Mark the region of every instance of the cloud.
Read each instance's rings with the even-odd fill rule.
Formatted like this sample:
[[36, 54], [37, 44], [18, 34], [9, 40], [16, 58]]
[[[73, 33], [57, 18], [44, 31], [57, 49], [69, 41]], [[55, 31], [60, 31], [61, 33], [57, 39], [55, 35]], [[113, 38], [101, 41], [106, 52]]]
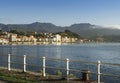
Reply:
[[120, 25], [103, 25], [103, 27], [107, 28], [116, 29], [120, 29]]
[[112, 25], [113, 29], [114, 28], [120, 29], [120, 25]]

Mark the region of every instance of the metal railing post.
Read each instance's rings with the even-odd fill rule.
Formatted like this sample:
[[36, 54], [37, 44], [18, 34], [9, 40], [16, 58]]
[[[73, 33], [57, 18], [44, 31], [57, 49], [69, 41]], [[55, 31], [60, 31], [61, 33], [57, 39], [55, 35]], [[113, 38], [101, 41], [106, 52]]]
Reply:
[[67, 57], [66, 62], [66, 71], [67, 81], [69, 77], [69, 59]]
[[45, 59], [47, 58], [43, 57], [43, 76], [45, 77], [46, 76], [45, 69]]
[[100, 70], [101, 61], [98, 61], [97, 64], [97, 83], [100, 83], [100, 73], [101, 75]]
[[24, 55], [24, 67], [23, 71], [26, 72], [26, 55]]
[[10, 63], [10, 54], [8, 54], [8, 70], [10, 71], [11, 70]]

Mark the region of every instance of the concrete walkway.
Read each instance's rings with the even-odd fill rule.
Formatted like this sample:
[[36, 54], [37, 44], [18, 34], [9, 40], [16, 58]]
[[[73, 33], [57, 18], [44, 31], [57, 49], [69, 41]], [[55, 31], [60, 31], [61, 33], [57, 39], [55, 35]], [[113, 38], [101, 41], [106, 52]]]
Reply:
[[1, 81], [0, 79], [0, 83], [8, 83], [10, 82]]

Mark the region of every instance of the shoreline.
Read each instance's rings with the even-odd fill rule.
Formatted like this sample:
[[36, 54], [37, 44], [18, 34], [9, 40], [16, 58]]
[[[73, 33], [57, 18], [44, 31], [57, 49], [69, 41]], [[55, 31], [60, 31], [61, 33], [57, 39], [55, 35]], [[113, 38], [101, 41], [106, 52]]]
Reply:
[[45, 77], [44, 78], [40, 72], [35, 72], [37, 73], [28, 71], [27, 72], [23, 72], [23, 70], [17, 69], [13, 69], [10, 71], [7, 70], [7, 68], [1, 67], [0, 66], [0, 71], [3, 71], [1, 72], [0, 73], [1, 77], [0, 75], [0, 83], [2, 82], [3, 83], [40, 83], [38, 82], [47, 83], [98, 83], [95, 81], [91, 80], [87, 81], [83, 81], [79, 78], [69, 78], [69, 80], [66, 80], [66, 78], [62, 78], [62, 76], [60, 75], [48, 75]]
[[6, 46], [14, 45], [12, 46], [17, 45], [31, 45], [29, 46], [38, 45], [59, 45], [57, 46], [63, 45], [67, 45], [80, 44], [84, 44], [82, 45], [89, 44], [120, 44], [120, 42], [92, 42], [82, 43], [74, 42], [71, 42], [67, 43], [39, 43], [35, 44], [23, 43], [15, 44], [17, 43], [7, 44], [0, 44], [0, 46], [8, 45]]

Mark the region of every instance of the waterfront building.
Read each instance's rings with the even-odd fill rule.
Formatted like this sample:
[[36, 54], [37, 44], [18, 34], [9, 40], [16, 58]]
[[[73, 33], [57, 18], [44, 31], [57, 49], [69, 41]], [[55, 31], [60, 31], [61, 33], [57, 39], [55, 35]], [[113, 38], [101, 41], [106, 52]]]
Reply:
[[0, 44], [8, 44], [9, 40], [2, 38], [0, 38]]
[[53, 37], [53, 41], [56, 42], [61, 42], [61, 35], [57, 34]]
[[10, 42], [16, 42], [17, 38], [17, 34], [10, 34]]

